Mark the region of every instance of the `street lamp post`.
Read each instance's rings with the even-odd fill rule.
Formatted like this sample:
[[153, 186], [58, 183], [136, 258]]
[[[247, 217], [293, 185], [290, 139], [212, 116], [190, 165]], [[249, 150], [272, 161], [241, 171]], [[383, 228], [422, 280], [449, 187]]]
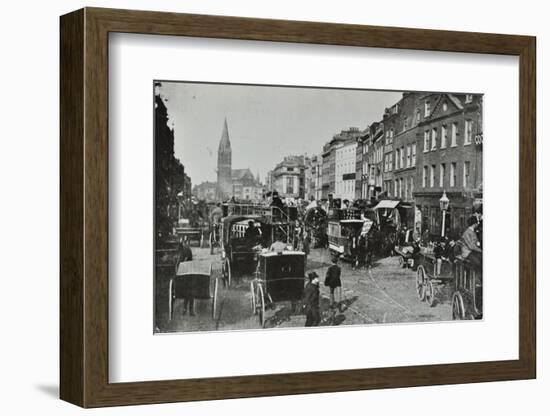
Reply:
[[445, 237], [445, 228], [446, 210], [447, 210], [449, 206], [449, 202], [450, 202], [447, 196], [445, 191], [443, 191], [443, 194], [439, 201], [440, 203], [440, 207], [442, 211], [442, 222], [441, 237]]

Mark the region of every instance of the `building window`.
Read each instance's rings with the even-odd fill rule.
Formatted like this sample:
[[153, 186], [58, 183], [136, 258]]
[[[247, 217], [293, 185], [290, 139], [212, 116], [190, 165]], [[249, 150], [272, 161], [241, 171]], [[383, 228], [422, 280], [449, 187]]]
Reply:
[[405, 160], [404, 162], [405, 154], [405, 149], [402, 145], [400, 152], [400, 167], [403, 168], [404, 166]]
[[456, 147], [457, 145], [457, 137], [458, 131], [457, 133], [458, 128], [458, 124], [455, 122], [453, 122], [451, 128], [452, 129], [451, 134], [451, 147]]
[[424, 104], [424, 117], [428, 117], [430, 114], [430, 102], [428, 101], [427, 100]]
[[415, 166], [416, 164], [416, 143], [413, 143], [412, 147], [411, 166]]
[[404, 119], [403, 127], [403, 131], [407, 130], [409, 121], [408, 116], [405, 116]]
[[420, 109], [417, 109], [416, 111], [416, 115], [415, 122], [417, 125], [420, 121]]
[[446, 125], [443, 125], [441, 128], [441, 149], [442, 149], [446, 148], [447, 144], [447, 129]]
[[422, 185], [424, 189], [427, 185], [427, 182], [428, 168], [429, 167], [425, 166], [423, 168]]
[[[408, 180], [409, 179], [405, 178], [404, 183], [404, 195], [405, 199], [408, 199], [409, 197], [408, 184]], [[403, 179], [400, 180], [403, 181]]]
[[435, 150], [437, 146], [437, 128], [433, 128], [432, 131], [431, 146], [431, 150]]
[[444, 187], [444, 180], [446, 172], [446, 166], [445, 164], [441, 164], [440, 167], [440, 181], [439, 185], [440, 187]]
[[445, 102], [444, 100], [442, 107], [443, 111], [447, 111], [448, 107], [446, 100]]
[[287, 176], [286, 179], [286, 193], [289, 194], [294, 194], [294, 178], [291, 176]]
[[410, 180], [410, 184], [409, 189], [411, 199], [413, 197], [414, 187], [414, 179], [411, 175]]
[[399, 181], [399, 197], [402, 198], [403, 198], [404, 194], [403, 196], [403, 178], [400, 178]]
[[465, 99], [465, 103], [471, 103], [473, 99], [473, 95], [471, 94], [466, 94]]
[[470, 163], [471, 162], [468, 161], [464, 162], [463, 179], [463, 184], [464, 188], [467, 188], [469, 183], [470, 171]]
[[399, 182], [399, 181], [397, 178], [394, 182], [394, 187], [395, 195], [396, 197], [400, 197]]
[[399, 161], [400, 163], [400, 159], [399, 154], [400, 150], [398, 149], [396, 149], [395, 152], [395, 168], [398, 169], [400, 168]]
[[407, 145], [407, 152], [406, 167], [410, 167], [411, 165], [411, 146], [409, 145]]
[[473, 124], [472, 120], [465, 120], [465, 124], [464, 141], [464, 145], [467, 145], [471, 144], [472, 140], [473, 132]]
[[456, 185], [456, 162], [452, 162], [454, 163], [451, 163], [450, 172], [450, 187], [455, 187]]
[[430, 141], [430, 134], [429, 130], [426, 130], [424, 133], [424, 152], [428, 152], [429, 151]]
[[431, 165], [430, 170], [430, 187], [434, 187], [435, 183], [435, 177], [436, 165]]

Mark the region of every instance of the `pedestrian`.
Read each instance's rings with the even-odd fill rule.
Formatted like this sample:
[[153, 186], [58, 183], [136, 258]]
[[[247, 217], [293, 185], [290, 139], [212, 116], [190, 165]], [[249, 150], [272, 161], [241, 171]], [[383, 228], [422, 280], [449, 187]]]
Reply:
[[330, 291], [330, 307], [333, 308], [337, 306], [335, 302], [335, 292], [337, 288], [339, 291], [339, 299], [338, 306], [341, 302], [341, 269], [338, 265], [338, 257], [334, 256], [332, 260], [332, 264], [327, 270], [324, 283], [325, 286], [329, 287]]
[[308, 267], [307, 266], [307, 260], [309, 253], [310, 255], [311, 240], [308, 232], [304, 232], [304, 234], [302, 244], [302, 249], [305, 255], [305, 261], [304, 268]]
[[466, 259], [476, 266], [481, 266], [482, 260], [482, 253], [476, 231], [476, 227], [478, 223], [477, 217], [473, 216], [468, 219], [468, 228], [464, 232], [461, 238], [461, 254], [462, 258]]
[[367, 244], [366, 240], [366, 236], [364, 234], [359, 237], [357, 250], [358, 254], [358, 265], [357, 263], [358, 268], [362, 268], [365, 267], [366, 263], [366, 248], [367, 250], [366, 244]]
[[320, 300], [319, 277], [316, 272], [311, 272], [307, 275], [309, 280], [304, 289], [304, 297], [303, 301], [306, 318], [305, 327], [318, 326], [320, 322], [320, 318], [319, 298]]
[[441, 268], [443, 259], [444, 249], [441, 241], [436, 241], [435, 244], [433, 251], [434, 256], [436, 261], [436, 271], [435, 276], [439, 276], [441, 272]]

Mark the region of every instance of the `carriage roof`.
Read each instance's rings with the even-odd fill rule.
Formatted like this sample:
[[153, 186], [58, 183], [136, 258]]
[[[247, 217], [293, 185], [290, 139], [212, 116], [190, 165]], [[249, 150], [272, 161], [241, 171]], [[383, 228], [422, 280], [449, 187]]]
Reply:
[[264, 257], [269, 258], [269, 257], [288, 256], [303, 256], [306, 254], [302, 251], [292, 251], [288, 250], [286, 251], [279, 252], [271, 251], [260, 254], [260, 257]]
[[211, 261], [207, 260], [195, 260], [193, 261], [181, 262], [178, 267], [176, 275], [178, 276], [189, 275], [205, 275], [210, 276], [212, 269], [212, 265]]

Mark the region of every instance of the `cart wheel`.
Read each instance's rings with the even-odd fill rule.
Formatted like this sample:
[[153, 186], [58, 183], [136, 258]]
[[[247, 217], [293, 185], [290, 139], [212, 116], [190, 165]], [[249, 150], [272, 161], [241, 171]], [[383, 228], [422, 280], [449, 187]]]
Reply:
[[253, 279], [250, 283], [251, 299], [251, 304], [252, 314], [255, 315], [257, 314], [256, 304], [255, 289], [255, 282]]
[[214, 288], [212, 300], [212, 319], [216, 320], [217, 314], [217, 306], [218, 286], [218, 280], [216, 277], [214, 280]]
[[426, 279], [425, 284], [425, 288], [424, 293], [425, 291], [425, 300], [431, 308], [432, 307], [433, 307], [435, 303], [435, 289], [433, 283], [428, 279]]
[[256, 286], [257, 288], [257, 292], [256, 297], [257, 307], [259, 318], [259, 322], [261, 327], [264, 328], [265, 322], [265, 304], [263, 288], [261, 284], [257, 284]]
[[224, 261], [222, 268], [222, 275], [224, 280], [224, 284], [226, 288], [229, 288], [231, 284], [231, 267], [230, 262], [228, 258], [227, 257]]
[[170, 322], [173, 318], [173, 311], [174, 293], [174, 289], [173, 280], [171, 279], [169, 283], [169, 292], [168, 290], [169, 295], [168, 310], [168, 316]]
[[455, 320], [462, 320], [466, 317], [465, 316], [464, 304], [462, 296], [460, 292], [456, 292], [453, 294], [452, 303], [452, 319]]
[[406, 265], [402, 256], [400, 254], [398, 261], [399, 261], [399, 265], [401, 268], [405, 268], [406, 266]]
[[425, 298], [425, 287], [424, 289], [425, 283], [425, 272], [423, 267], [419, 266], [417, 270], [416, 279], [416, 287], [417, 295], [422, 302]]
[[209, 242], [210, 254], [213, 255], [214, 253], [213, 235], [213, 234], [214, 233], [210, 232], [209, 237]]

